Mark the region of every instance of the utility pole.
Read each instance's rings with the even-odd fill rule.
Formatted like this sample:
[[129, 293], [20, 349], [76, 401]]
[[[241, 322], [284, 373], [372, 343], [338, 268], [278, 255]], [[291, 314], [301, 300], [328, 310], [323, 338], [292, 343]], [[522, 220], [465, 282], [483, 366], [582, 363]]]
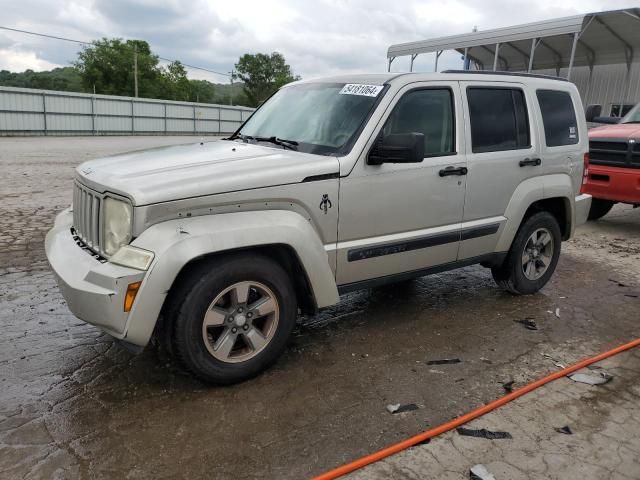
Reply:
[[229, 104], [232, 105], [233, 105], [233, 81], [235, 73], [235, 72], [232, 68], [232, 71], [228, 73], [230, 73], [230, 85], [231, 83], [230, 95]]
[[134, 95], [137, 99], [138, 95], [138, 74], [137, 69], [138, 71], [137, 64], [137, 44], [134, 44], [134, 89], [135, 95]]

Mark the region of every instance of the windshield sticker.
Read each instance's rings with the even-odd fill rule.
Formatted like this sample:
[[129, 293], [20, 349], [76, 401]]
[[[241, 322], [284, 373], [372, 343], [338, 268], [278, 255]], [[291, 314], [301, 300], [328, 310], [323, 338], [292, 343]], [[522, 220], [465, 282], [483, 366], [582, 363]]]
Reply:
[[349, 95], [357, 95], [373, 97], [377, 97], [383, 88], [383, 86], [377, 85], [353, 84], [346, 84], [339, 93]]
[[575, 139], [576, 137], [576, 127], [574, 126], [570, 126], [569, 129], [569, 138], [571, 139]]

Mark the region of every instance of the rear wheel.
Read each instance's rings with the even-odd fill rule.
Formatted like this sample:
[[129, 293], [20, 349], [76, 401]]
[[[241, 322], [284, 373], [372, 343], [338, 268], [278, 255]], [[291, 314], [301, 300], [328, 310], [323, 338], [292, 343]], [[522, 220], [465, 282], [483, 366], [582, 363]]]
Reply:
[[492, 268], [492, 275], [497, 284], [502, 288], [513, 294], [532, 294], [540, 290], [548, 281], [555, 270], [559, 257], [561, 245], [561, 232], [557, 221], [554, 216], [547, 212], [539, 212], [526, 219], [520, 228], [512, 244], [504, 263], [500, 266]]
[[259, 255], [236, 255], [214, 261], [194, 271], [192, 285], [182, 289], [183, 295], [173, 300], [180, 303], [173, 324], [173, 350], [188, 370], [204, 381], [217, 384], [230, 384], [250, 378], [270, 366], [283, 352], [291, 332], [294, 327], [297, 314], [295, 291], [287, 273], [274, 261]]
[[607, 214], [611, 210], [615, 203], [615, 202], [607, 200], [593, 198], [588, 216], [588, 220], [596, 220], [602, 217]]

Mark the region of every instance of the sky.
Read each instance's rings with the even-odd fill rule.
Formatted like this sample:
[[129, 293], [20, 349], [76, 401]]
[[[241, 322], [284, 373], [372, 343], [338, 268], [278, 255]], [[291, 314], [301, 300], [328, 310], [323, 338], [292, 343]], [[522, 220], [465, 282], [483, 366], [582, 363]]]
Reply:
[[[381, 72], [387, 69], [386, 50], [392, 44], [470, 32], [475, 25], [481, 30], [589, 12], [636, 6], [632, 0], [423, 0], [224, 0], [0, 0], [0, 26], [26, 30], [85, 41], [106, 37], [147, 40], [156, 55], [219, 72], [229, 72], [242, 54], [281, 52], [297, 75], [308, 78], [344, 73]], [[21, 71], [28, 69], [39, 71], [68, 65], [75, 59], [80, 45], [0, 30], [0, 70]], [[460, 54], [448, 53], [440, 58], [439, 69], [462, 67]], [[433, 53], [418, 56], [414, 66], [414, 71], [433, 71]], [[227, 77], [189, 69], [189, 77], [227, 83]], [[395, 60], [392, 71], [408, 71], [409, 61], [408, 57]]]

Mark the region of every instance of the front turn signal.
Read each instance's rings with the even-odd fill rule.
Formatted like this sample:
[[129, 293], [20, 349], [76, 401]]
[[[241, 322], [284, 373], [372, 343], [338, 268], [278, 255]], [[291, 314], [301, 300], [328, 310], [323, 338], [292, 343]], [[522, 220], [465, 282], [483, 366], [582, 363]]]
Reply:
[[127, 289], [124, 301], [124, 312], [129, 312], [131, 309], [142, 282], [140, 281], [129, 284]]

